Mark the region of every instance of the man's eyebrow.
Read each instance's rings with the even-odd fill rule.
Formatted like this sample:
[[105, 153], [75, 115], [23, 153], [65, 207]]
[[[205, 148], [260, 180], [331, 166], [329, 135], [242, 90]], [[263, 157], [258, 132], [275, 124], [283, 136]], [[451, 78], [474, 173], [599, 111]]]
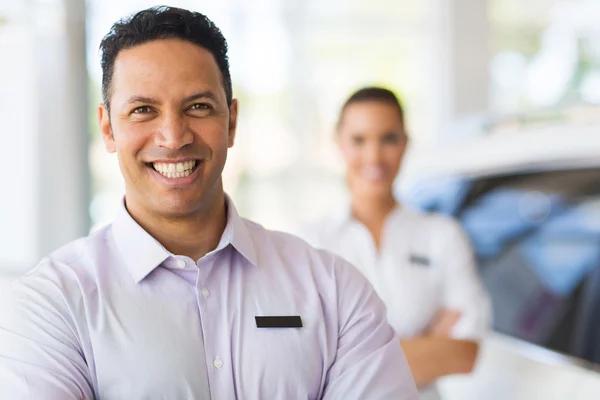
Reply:
[[219, 100], [215, 93], [209, 90], [204, 91], [198, 92], [187, 97], [181, 102], [186, 103], [196, 100], [206, 98], [204, 99], [209, 99], [218, 102]]
[[135, 95], [128, 99], [127, 104], [136, 103], [159, 104], [158, 103], [160, 102], [158, 100], [153, 98], [143, 96], [139, 96]]
[[[198, 92], [187, 97], [182, 100], [182, 103], [187, 103], [195, 100], [202, 99], [209, 99], [218, 102], [219, 100], [215, 93], [209, 90]], [[155, 105], [160, 103], [160, 101], [154, 98], [136, 95], [134, 95], [127, 100], [127, 104], [138, 103], [143, 103]]]

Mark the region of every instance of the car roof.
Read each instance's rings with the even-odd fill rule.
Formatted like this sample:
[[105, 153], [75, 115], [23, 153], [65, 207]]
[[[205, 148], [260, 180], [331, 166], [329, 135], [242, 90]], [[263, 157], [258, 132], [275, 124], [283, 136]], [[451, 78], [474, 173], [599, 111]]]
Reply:
[[588, 124], [584, 125], [565, 125], [539, 126], [507, 132], [501, 132], [433, 145], [414, 146], [408, 153], [402, 172], [401, 180], [406, 184], [425, 179], [449, 177], [478, 178], [543, 171], [576, 169], [600, 167], [600, 124]]

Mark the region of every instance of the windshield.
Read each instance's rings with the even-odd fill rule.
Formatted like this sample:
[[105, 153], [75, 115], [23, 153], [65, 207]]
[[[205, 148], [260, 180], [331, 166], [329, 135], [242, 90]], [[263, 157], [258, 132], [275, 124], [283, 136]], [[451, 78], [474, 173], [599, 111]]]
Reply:
[[447, 178], [422, 182], [406, 196], [406, 202], [419, 209], [447, 214], [458, 218], [472, 241], [482, 278], [492, 298], [495, 329], [549, 348], [600, 363], [600, 352], [596, 332], [600, 327], [600, 170], [584, 170], [518, 174], [509, 176], [478, 179], [463, 179]]

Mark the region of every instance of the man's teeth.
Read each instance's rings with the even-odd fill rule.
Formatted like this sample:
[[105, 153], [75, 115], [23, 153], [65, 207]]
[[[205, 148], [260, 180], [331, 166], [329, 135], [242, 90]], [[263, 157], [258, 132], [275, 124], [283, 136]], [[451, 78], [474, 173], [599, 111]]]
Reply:
[[180, 178], [189, 176], [193, 170], [196, 165], [196, 161], [188, 161], [181, 163], [153, 163], [154, 169], [162, 175], [168, 178]]

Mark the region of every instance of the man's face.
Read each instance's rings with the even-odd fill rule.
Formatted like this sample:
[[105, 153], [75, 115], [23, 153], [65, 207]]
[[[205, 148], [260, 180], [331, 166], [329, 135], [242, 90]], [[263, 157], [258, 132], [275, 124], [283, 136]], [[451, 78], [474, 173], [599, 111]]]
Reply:
[[234, 100], [228, 108], [221, 74], [213, 55], [204, 48], [180, 39], [165, 39], [152, 41], [120, 52], [116, 59], [111, 87], [110, 112], [101, 104], [98, 111], [102, 135], [107, 151], [117, 153], [121, 170], [125, 181], [127, 206], [152, 215], [167, 217], [180, 217], [190, 215], [217, 199], [222, 189], [221, 174], [225, 164], [228, 149], [234, 142], [238, 103]]

